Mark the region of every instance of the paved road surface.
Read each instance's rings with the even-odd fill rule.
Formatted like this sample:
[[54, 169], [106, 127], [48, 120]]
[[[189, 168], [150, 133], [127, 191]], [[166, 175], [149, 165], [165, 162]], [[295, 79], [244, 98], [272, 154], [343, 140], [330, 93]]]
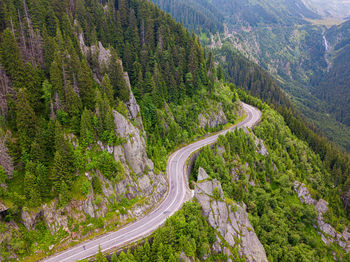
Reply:
[[127, 225], [117, 231], [109, 233], [95, 239], [84, 242], [80, 244], [46, 259], [45, 261], [54, 262], [68, 262], [80, 260], [95, 255], [98, 251], [99, 245], [102, 251], [108, 250], [113, 248], [120, 247], [148, 235], [165, 222], [166, 218], [174, 214], [185, 202], [191, 198], [191, 192], [188, 186], [188, 180], [185, 176], [185, 169], [186, 161], [191, 154], [202, 147], [212, 143], [216, 141], [219, 135], [224, 134], [233, 129], [241, 127], [251, 127], [259, 121], [261, 116], [261, 112], [255, 108], [247, 104], [243, 104], [247, 116], [245, 120], [228, 130], [223, 131], [219, 133], [189, 145], [180, 149], [171, 155], [168, 161], [167, 168], [167, 172], [169, 183], [169, 187], [168, 194], [162, 203], [154, 210], [146, 216], [135, 222]]

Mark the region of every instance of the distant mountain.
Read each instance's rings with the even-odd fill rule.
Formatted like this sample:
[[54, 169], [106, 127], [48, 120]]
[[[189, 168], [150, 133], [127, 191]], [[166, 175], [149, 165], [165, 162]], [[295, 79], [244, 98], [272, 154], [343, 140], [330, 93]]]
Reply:
[[312, 10], [320, 15], [329, 17], [330, 16], [334, 17], [343, 18], [348, 17], [350, 14], [350, 2], [345, 0], [331, 0], [333, 1], [327, 0], [302, 0], [305, 5]]
[[[298, 0], [208, 0], [192, 0], [184, 2], [183, 0], [151, 0], [170, 13], [179, 21], [184, 21], [185, 26], [197, 32], [209, 32], [213, 35], [209, 38], [205, 34], [201, 34], [202, 43], [213, 49], [221, 48], [226, 45], [230, 45], [249, 60], [258, 64], [271, 74], [288, 94], [290, 98], [302, 113], [322, 132], [329, 138], [350, 151], [350, 133], [347, 126], [337, 120], [344, 118], [336, 115], [336, 110], [323, 98], [320, 92], [316, 92], [322, 76], [326, 73], [331, 61], [330, 55], [326, 55], [327, 44], [333, 47], [337, 36], [333, 37], [322, 23], [322, 14], [310, 8], [306, 1]], [[207, 24], [215, 24], [223, 20], [224, 31], [211, 29], [216, 27], [204, 26], [200, 19], [193, 19], [187, 16], [188, 10], [188, 4], [193, 12], [200, 13], [211, 11], [207, 16], [208, 20]], [[237, 72], [227, 72], [234, 76]], [[346, 42], [336, 43], [340, 45]]]
[[301, 0], [294, 1], [290, 0], [257, 0], [259, 1], [249, 0], [244, 1], [236, 0], [229, 1], [223, 0], [207, 0], [213, 5], [219, 9], [226, 17], [227, 22], [235, 24], [247, 24], [251, 26], [255, 26], [263, 24], [267, 24], [290, 25], [296, 23], [304, 23], [304, 18], [316, 19], [321, 17], [307, 8]]
[[319, 83], [315, 84], [313, 91], [315, 95], [329, 104], [331, 112], [336, 116], [337, 120], [349, 126], [350, 126], [350, 20], [338, 26], [335, 26], [328, 30], [325, 35], [325, 39], [329, 42], [330, 47], [328, 56], [329, 56], [330, 65], [329, 69], [320, 79]]
[[211, 3], [206, 0], [150, 0], [154, 3], [161, 7], [160, 8], [169, 13], [179, 22], [181, 22], [189, 29], [193, 31], [199, 32], [201, 31], [214, 33], [218, 31], [221, 32], [223, 31], [223, 21], [224, 23], [223, 15]]

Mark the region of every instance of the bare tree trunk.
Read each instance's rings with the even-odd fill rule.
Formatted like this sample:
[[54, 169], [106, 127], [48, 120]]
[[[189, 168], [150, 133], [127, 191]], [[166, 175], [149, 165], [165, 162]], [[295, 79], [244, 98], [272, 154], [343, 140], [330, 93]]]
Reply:
[[9, 179], [10, 178], [11, 178], [14, 170], [13, 163], [12, 159], [8, 152], [8, 150], [6, 146], [7, 134], [2, 138], [0, 136], [0, 164], [3, 168], [6, 173], [7, 173]]
[[27, 48], [25, 32], [21, 17], [19, 10], [18, 11], [18, 17], [20, 28], [20, 48], [22, 56], [22, 60], [25, 62], [28, 62], [30, 57], [30, 54], [29, 56]]
[[34, 32], [34, 31], [27, 7], [26, 0], [23, 0], [23, 3], [26, 21], [27, 21], [27, 25], [29, 36], [28, 43], [29, 41], [29, 53], [30, 59], [32, 62], [35, 67], [38, 63], [42, 66], [43, 66], [43, 62], [42, 43], [42, 38], [39, 32], [39, 31]]
[[7, 97], [7, 95], [10, 89], [10, 81], [5, 72], [0, 65], [0, 116], [6, 116], [8, 112]]

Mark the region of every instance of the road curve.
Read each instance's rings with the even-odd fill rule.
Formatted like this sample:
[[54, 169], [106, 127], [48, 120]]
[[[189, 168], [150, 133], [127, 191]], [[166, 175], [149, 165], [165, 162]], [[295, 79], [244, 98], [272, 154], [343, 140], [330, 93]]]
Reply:
[[245, 127], [251, 127], [258, 123], [262, 113], [257, 109], [249, 105], [242, 103], [247, 116], [243, 121], [231, 128], [214, 135], [193, 143], [178, 150], [171, 155], [168, 161], [167, 167], [167, 171], [169, 186], [168, 194], [164, 200], [156, 209], [152, 210], [149, 214], [133, 223], [127, 225], [117, 231], [106, 234], [102, 236], [82, 243], [60, 253], [54, 255], [44, 260], [50, 262], [68, 262], [75, 261], [90, 257], [96, 254], [100, 245], [102, 251], [120, 247], [137, 240], [150, 234], [166, 221], [165, 220], [172, 215], [182, 207], [183, 203], [191, 198], [191, 193], [188, 184], [188, 179], [185, 174], [186, 165], [186, 161], [191, 154], [202, 147], [213, 143], [217, 140], [218, 136], [224, 134], [236, 128]]

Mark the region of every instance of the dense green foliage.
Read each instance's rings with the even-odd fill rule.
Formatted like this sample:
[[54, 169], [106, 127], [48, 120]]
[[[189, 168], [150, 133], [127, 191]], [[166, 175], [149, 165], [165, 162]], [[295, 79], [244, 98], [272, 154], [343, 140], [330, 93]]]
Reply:
[[[156, 261], [158, 262], [165, 261], [173, 262], [179, 261], [180, 255], [198, 259], [202, 261], [204, 257], [208, 257], [209, 261], [222, 261], [223, 255], [214, 256], [210, 254], [210, 248], [216, 238], [213, 228], [208, 224], [206, 220], [201, 214], [201, 208], [199, 204], [194, 202], [189, 202], [184, 205], [182, 209], [176, 213], [166, 221], [164, 226], [156, 230], [152, 237], [151, 241], [147, 240], [143, 243], [138, 245], [131, 253], [130, 249], [127, 253], [123, 252], [117, 255], [115, 253], [110, 260], [114, 262], [123, 261], [133, 262]], [[106, 261], [103, 255], [99, 254], [95, 262], [101, 262]]]
[[209, 32], [214, 33], [223, 31], [223, 17], [221, 13], [216, 9], [216, 7], [206, 0], [152, 0], [152, 2], [158, 5], [161, 9], [170, 14], [178, 21], [183, 23], [185, 27], [191, 30], [198, 32]]
[[329, 52], [329, 58], [331, 65], [325, 73], [317, 78], [312, 91], [315, 95], [327, 103], [330, 108], [329, 111], [336, 116], [337, 120], [349, 127], [350, 123], [350, 81], [349, 60], [350, 62], [350, 39], [349, 35], [350, 29], [350, 20], [338, 26], [334, 26], [325, 33], [325, 36], [332, 48]]
[[[296, 138], [285, 124], [282, 117], [265, 105], [261, 123], [254, 129], [254, 133], [263, 140], [270, 154], [263, 156], [256, 152], [257, 148], [252, 137], [241, 130], [220, 137], [215, 148], [206, 147], [199, 155], [196, 161], [192, 179], [196, 180], [196, 173], [199, 167], [203, 167], [211, 177], [220, 180], [226, 196], [237, 201], [242, 201], [246, 203], [250, 218], [259, 239], [265, 248], [269, 261], [332, 261], [332, 252], [345, 259], [343, 251], [335, 246], [325, 247], [315, 228], [317, 212], [312, 205], [305, 205], [300, 202], [294, 190], [294, 181], [299, 181], [305, 183], [316, 200], [322, 198], [329, 201], [331, 222], [340, 233], [349, 224], [340, 198], [336, 189], [332, 189], [331, 178], [319, 157], [308, 147], [306, 143]], [[225, 149], [223, 153], [218, 147]]]
[[[268, 97], [267, 101], [274, 100], [281, 95], [276, 83], [272, 84], [265, 75], [261, 80], [261, 84], [256, 82], [260, 71], [259, 67], [250, 65], [250, 70], [243, 69], [242, 64], [248, 63], [235, 52], [227, 50], [234, 48], [250, 60], [255, 62], [265, 69], [277, 80], [279, 85], [290, 95], [291, 100], [298, 110], [302, 112], [308, 122], [315, 126], [318, 130], [332, 141], [349, 151], [350, 145], [350, 134], [348, 130], [347, 117], [348, 111], [347, 64], [348, 27], [347, 23], [329, 30], [318, 25], [312, 25], [309, 20], [321, 18], [300, 1], [233, 1], [214, 0], [210, 1], [200, 1], [192, 6], [198, 12], [210, 5], [214, 6], [218, 17], [222, 18], [226, 26], [225, 32], [220, 34], [224, 46], [221, 49], [217, 35], [213, 38], [217, 43], [216, 47], [217, 61], [226, 65], [225, 73], [230, 76], [229, 80], [244, 86], [258, 85], [259, 89], [257, 93], [261, 93], [261, 85], [266, 94], [260, 97]], [[170, 9], [165, 1], [155, 1], [163, 9], [179, 19], [186, 21], [186, 9], [180, 6], [180, 1], [173, 1]], [[189, 28], [200, 28], [196, 31], [206, 32], [207, 27], [195, 20], [191, 20], [184, 25]], [[212, 43], [206, 34], [201, 33], [201, 42], [212, 47]], [[324, 35], [331, 49], [326, 56]], [[215, 19], [208, 15], [207, 17], [214, 23]], [[253, 75], [252, 79], [243, 75]], [[272, 85], [273, 91], [269, 89], [268, 85]], [[284, 98], [280, 101], [284, 105]], [[326, 72], [330, 67], [330, 72]], [[236, 54], [227, 54], [231, 52]]]
[[[99, 169], [107, 178], [120, 179], [122, 171], [106, 153], [91, 156], [88, 149], [98, 140], [111, 145], [123, 142], [114, 135], [114, 122], [112, 109], [128, 114], [123, 102], [128, 101], [130, 91], [125, 80], [121, 59], [125, 70], [129, 72], [133, 90], [141, 105], [145, 128], [148, 134], [149, 153], [158, 168], [164, 168], [167, 153], [180, 143], [204, 131], [195, 131], [196, 116], [207, 106], [207, 100], [202, 98], [210, 93], [213, 99], [220, 101], [222, 97], [214, 89], [214, 80], [208, 78], [207, 63], [204, 52], [196, 36], [192, 35], [170, 17], [151, 4], [144, 1], [121, 1], [102, 3], [95, 1], [77, 1], [75, 5], [70, 5], [68, 1], [0, 1], [1, 26], [0, 57], [2, 78], [1, 85], [3, 94], [1, 104], [2, 129], [13, 133], [12, 138], [7, 143], [17, 169], [13, 179], [8, 181], [11, 191], [26, 195], [32, 206], [38, 205], [47, 199], [58, 196], [63, 189], [69, 191], [77, 178], [75, 174]], [[86, 45], [95, 45], [100, 40], [104, 46], [111, 46], [111, 57], [109, 63], [101, 65], [96, 54], [88, 53], [85, 58], [79, 44], [83, 39]], [[161, 118], [165, 113], [164, 107], [173, 110], [176, 121], [172, 121], [169, 129], [165, 128]], [[43, 187], [41, 183], [45, 183], [46, 193], [36, 192]], [[17, 187], [17, 182], [25, 177], [23, 186]], [[229, 101], [224, 107], [229, 111], [233, 109]], [[29, 193], [24, 192], [31, 183], [33, 187]], [[87, 159], [93, 160], [88, 166], [83, 162]], [[37, 172], [46, 177], [36, 179]], [[44, 174], [33, 170], [45, 170]], [[13, 199], [10, 193], [7, 198]], [[196, 102], [202, 99], [202, 104]], [[185, 104], [189, 108], [184, 110]]]
[[[223, 47], [214, 49], [215, 58], [222, 66], [226, 80], [248, 91], [252, 95], [260, 97], [263, 101], [267, 102], [285, 117], [286, 122], [293, 132], [301, 139], [308, 142], [311, 147], [318, 153], [335, 179], [337, 185], [342, 188], [344, 196], [349, 188], [346, 182], [350, 173], [350, 157], [336, 146], [329, 142], [318, 130], [320, 130], [338, 144], [348, 149], [350, 144], [350, 135], [347, 126], [342, 125], [329, 115], [328, 106], [313, 96], [306, 90], [300, 87], [301, 82], [305, 83], [306, 78], [313, 78], [312, 74], [304, 77], [300, 74], [296, 74], [293, 79], [301, 78], [298, 85], [288, 77], [286, 81], [282, 81], [282, 85], [292, 96], [293, 106], [288, 96], [281, 91], [280, 84], [256, 64], [246, 59], [233, 48], [229, 41], [224, 42]], [[288, 62], [295, 52], [291, 50], [299, 50], [298, 54], [303, 59], [305, 67], [301, 72], [308, 72], [312, 66], [319, 67], [310, 71], [321, 73], [320, 68], [324, 67], [324, 52], [323, 41], [320, 29], [305, 25], [301, 31], [299, 25], [296, 32], [286, 27], [279, 27], [280, 18], [291, 27], [296, 23], [306, 24], [300, 16], [305, 10], [299, 5], [304, 11], [297, 11], [292, 6], [296, 3], [288, 1], [268, 3], [259, 0], [261, 9], [270, 10], [269, 17], [279, 18], [272, 21], [262, 19], [261, 25], [278, 26], [276, 30], [271, 31], [269, 37], [264, 33], [267, 29], [263, 26], [258, 41], [270, 41], [265, 44], [265, 49], [278, 55], [285, 54], [283, 50], [288, 50], [293, 53], [285, 56], [282, 61]], [[239, 19], [234, 15], [237, 10], [244, 10], [255, 5], [239, 3], [211, 1], [222, 12], [233, 19]], [[304, 17], [315, 18], [314, 14], [304, 13]], [[272, 59], [271, 54], [265, 58], [268, 63]], [[300, 59], [293, 58], [297, 66]], [[293, 34], [297, 34], [290, 40], [289, 34]], [[297, 71], [290, 68], [292, 75]], [[302, 54], [303, 50], [307, 50], [308, 54]], [[246, 38], [240, 36], [236, 36], [241, 40]], [[277, 74], [282, 74], [284, 70], [280, 70]], [[307, 119], [301, 114], [300, 110], [305, 114]], [[293, 45], [288, 48], [283, 48], [287, 45]], [[314, 65], [312, 61], [320, 61]], [[283, 40], [287, 43], [277, 42]], [[281, 80], [281, 75], [276, 79]], [[275, 48], [271, 49], [271, 43]], [[304, 61], [306, 56], [308, 62]], [[259, 33], [259, 24], [257, 29]], [[265, 51], [260, 53], [264, 55]], [[332, 39], [331, 35], [327, 36]]]
[[[113, 156], [101, 149], [126, 143], [125, 139], [115, 135], [114, 110], [128, 118], [129, 113], [126, 104], [131, 98], [126, 73], [130, 76], [131, 88], [141, 109], [141, 115], [145, 131], [148, 156], [154, 161], [156, 173], [165, 169], [168, 153], [178, 146], [215, 129], [198, 128], [198, 114], [216, 112], [220, 104], [230, 123], [236, 120], [235, 112], [238, 107], [238, 95], [224, 83], [216, 81], [217, 77], [212, 58], [205, 54], [198, 37], [188, 31], [170, 16], [148, 1], [136, 0], [101, 1], [79, 0], [74, 1], [40, 0], [10, 1], [0, 0], [0, 145], [7, 155], [0, 155], [1, 184], [0, 199], [9, 209], [5, 214], [5, 221], [0, 220], [1, 228], [6, 228], [5, 222], [15, 221], [18, 225], [22, 223], [21, 213], [26, 210], [34, 211], [44, 204], [56, 202], [61, 209], [74, 200], [81, 200], [94, 193], [94, 204], [98, 206], [103, 197], [100, 174], [115, 184], [125, 178], [125, 170], [120, 162], [115, 162]], [[59, 242], [66, 234], [57, 233], [45, 242], [31, 235], [42, 231], [43, 236], [51, 231], [43, 224], [29, 232], [25, 227], [8, 229], [5, 241], [1, 241], [2, 254], [7, 258], [13, 252], [20, 257], [30, 254], [37, 250], [48, 251], [48, 246]], [[109, 201], [109, 210], [125, 213], [138, 201], [143, 201], [138, 198], [128, 199], [124, 197], [117, 201]], [[83, 225], [94, 224], [83, 231], [82, 235], [95, 229], [105, 227], [104, 219], [87, 218]], [[136, 128], [141, 126], [135, 118], [132, 123]], [[100, 45], [104, 46], [98, 52], [92, 52]], [[21, 245], [14, 245], [20, 239]]]

